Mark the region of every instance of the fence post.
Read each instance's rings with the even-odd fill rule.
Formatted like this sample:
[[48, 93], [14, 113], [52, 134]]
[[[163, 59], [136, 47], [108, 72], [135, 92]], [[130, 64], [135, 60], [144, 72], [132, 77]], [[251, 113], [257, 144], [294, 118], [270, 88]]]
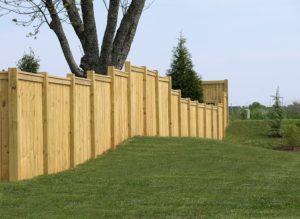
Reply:
[[75, 167], [75, 118], [76, 120], [75, 116], [76, 98], [76, 78], [75, 74], [73, 74], [71, 73], [66, 76], [71, 79], [70, 80], [71, 84], [70, 89], [71, 89], [70, 96], [70, 167], [73, 168]]
[[179, 113], [178, 118], [178, 124], [179, 132], [179, 136], [182, 136], [182, 132], [181, 125], [182, 122], [180, 121], [182, 120], [181, 115], [181, 90], [179, 90], [178, 105], [178, 115]]
[[211, 139], [214, 139], [214, 109], [213, 105], [210, 105], [211, 109]]
[[157, 132], [157, 136], [160, 136], [161, 135], [160, 124], [160, 111], [159, 100], [160, 96], [159, 91], [159, 75], [158, 71], [155, 71], [156, 75], [156, 120]]
[[196, 107], [196, 136], [199, 137], [200, 136], [199, 131], [199, 103], [197, 100]]
[[169, 78], [169, 84], [168, 95], [169, 99], [168, 97], [168, 101], [169, 109], [168, 107], [169, 121], [169, 136], [172, 136], [173, 135], [172, 130], [172, 80], [171, 76], [167, 77]]
[[92, 159], [96, 158], [96, 139], [95, 114], [95, 109], [96, 111], [95, 104], [95, 82], [96, 84], [95, 77], [95, 72], [93, 71], [88, 71], [87, 74], [87, 78], [90, 79], [91, 83], [90, 92], [90, 109], [91, 115], [90, 119], [91, 125], [91, 157]]
[[143, 81], [143, 132], [146, 137], [147, 135], [147, 71], [148, 71], [146, 66], [142, 67], [144, 68]]
[[207, 118], [207, 107], [205, 102], [204, 104], [204, 113], [203, 117], [204, 125], [204, 138], [207, 138], [207, 129], [206, 131], [207, 127], [207, 120], [206, 122]]
[[190, 122], [191, 118], [191, 100], [192, 99], [188, 98], [188, 136], [191, 136], [191, 120]]
[[132, 103], [131, 99], [132, 85], [132, 78], [131, 67], [131, 63], [129, 62], [125, 62], [125, 70], [128, 74], [128, 81], [127, 92], [128, 110], [128, 136], [129, 138], [132, 137]]
[[223, 107], [226, 107], [226, 121], [227, 119], [226, 128], [229, 124], [229, 108], [228, 110], [229, 102], [229, 96], [228, 89], [229, 91], [228, 86], [228, 81], [226, 78], [225, 82], [226, 96], [226, 106]]
[[[222, 128], [221, 135], [222, 139], [221, 140], [224, 138], [225, 126], [223, 118], [221, 119], [220, 120]], [[221, 104], [221, 115], [225, 114], [224, 113], [224, 104]]]
[[113, 66], [109, 66], [108, 69], [108, 75], [112, 76], [111, 77], [111, 147], [112, 149], [116, 149], [115, 140], [115, 77], [114, 68]]
[[48, 119], [49, 118], [48, 111], [49, 104], [48, 103], [48, 84], [49, 86], [48, 79], [48, 74], [47, 72], [43, 72], [44, 79], [43, 84], [43, 92], [42, 96], [43, 102], [43, 142], [43, 158], [44, 170], [44, 174], [48, 174], [48, 169], [49, 171], [48, 164], [48, 156], [49, 138]]
[[220, 106], [221, 105], [217, 104], [217, 139], [220, 140], [220, 117], [219, 112]]
[[20, 144], [19, 140], [19, 126], [18, 99], [18, 95], [19, 91], [18, 86], [18, 69], [16, 68], [9, 68], [8, 71], [8, 107], [9, 115], [8, 113], [9, 131], [9, 181], [15, 181], [19, 179], [20, 178], [19, 174], [20, 162], [19, 158], [20, 154], [19, 155], [20, 150], [19, 145]]

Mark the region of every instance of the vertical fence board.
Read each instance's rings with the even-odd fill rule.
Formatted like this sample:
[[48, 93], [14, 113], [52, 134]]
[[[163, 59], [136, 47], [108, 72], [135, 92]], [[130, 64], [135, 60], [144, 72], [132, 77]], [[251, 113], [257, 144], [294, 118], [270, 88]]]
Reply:
[[157, 105], [156, 98], [156, 77], [148, 73], [147, 75], [147, 79], [146, 102], [146, 121], [147, 125], [146, 130], [146, 136], [156, 136], [157, 134], [157, 119], [156, 121], [157, 108], [156, 103]]
[[126, 77], [122, 76], [115, 75], [114, 92], [115, 98], [114, 102], [115, 106], [115, 134], [114, 132], [115, 138], [115, 144], [117, 145], [121, 143], [128, 138], [128, 122], [129, 124], [128, 111], [129, 107], [128, 106], [128, 74]]
[[189, 119], [188, 112], [188, 101], [185, 99], [181, 99], [181, 136], [185, 137], [188, 136], [189, 136], [189, 128], [188, 125], [189, 127], [188, 117]]
[[109, 81], [101, 81], [101, 76], [96, 76], [95, 89], [95, 155], [98, 156], [102, 154], [111, 148], [111, 77]]
[[90, 133], [91, 127], [91, 117], [90, 113], [91, 109], [90, 98], [90, 86], [84, 85], [79, 82], [84, 79], [76, 78], [75, 83], [75, 109], [75, 133], [74, 131], [75, 136], [74, 153], [74, 162], [75, 166], [84, 162], [91, 158], [91, 131]]
[[205, 136], [206, 138], [210, 138], [211, 140], [212, 136], [212, 106], [208, 105], [206, 107], [206, 117], [205, 121], [206, 121], [205, 127], [206, 125], [205, 131], [206, 129], [205, 134], [206, 134]]
[[218, 109], [217, 107], [213, 107], [213, 125], [212, 123], [213, 131], [213, 139], [218, 139]]
[[198, 124], [198, 137], [203, 138], [205, 137], [205, 132], [204, 134], [205, 125], [204, 127], [205, 122], [204, 120], [204, 116], [205, 110], [204, 112], [204, 107], [203, 105], [199, 105], [198, 108], [198, 122], [197, 120]]
[[171, 97], [171, 103], [172, 107], [171, 114], [172, 112], [171, 123], [171, 127], [172, 129], [171, 136], [179, 136], [179, 106], [178, 102], [180, 97], [179, 98], [179, 94], [175, 94], [173, 93]]
[[169, 82], [161, 81], [159, 79], [159, 90], [158, 88], [159, 94], [159, 101], [158, 99], [159, 107], [159, 124], [160, 136], [169, 136]]
[[0, 181], [8, 181], [9, 179], [9, 147], [8, 149], [9, 143], [9, 136], [8, 129], [9, 131], [8, 119], [9, 115], [8, 106], [8, 87], [7, 72], [1, 74], [6, 76], [6, 79], [4, 79], [0, 80], [0, 132], [1, 136], [0, 141]]
[[132, 70], [131, 73], [132, 86], [131, 87], [131, 115], [135, 115], [131, 118], [132, 129], [131, 127], [132, 132], [132, 136], [140, 136], [144, 134], [144, 109], [143, 111], [144, 105], [144, 74], [140, 72], [137, 72]]
[[218, 120], [219, 126], [218, 124], [219, 132], [219, 140], [222, 140], [224, 136], [224, 125], [223, 121], [224, 123], [223, 118], [223, 106], [224, 105], [220, 104], [218, 106]]
[[[27, 179], [43, 174], [44, 170], [43, 153], [43, 112], [42, 105], [43, 107], [42, 89], [43, 91], [42, 83], [22, 80], [18, 82], [18, 86], [19, 92], [18, 99], [19, 121], [18, 119], [20, 136], [19, 161], [19, 179]], [[27, 74], [28, 79], [33, 78], [33, 76]]]
[[48, 147], [47, 152], [48, 156], [48, 173], [56, 173], [70, 168], [70, 131], [71, 133], [70, 120], [71, 116], [70, 111], [71, 106], [70, 101], [70, 97], [71, 93], [70, 90], [70, 86], [53, 83], [49, 83], [48, 88], [48, 135], [51, 136], [48, 140]]
[[191, 102], [190, 109], [190, 126], [189, 124], [190, 130], [190, 136], [193, 137], [197, 137], [197, 106], [195, 102]]

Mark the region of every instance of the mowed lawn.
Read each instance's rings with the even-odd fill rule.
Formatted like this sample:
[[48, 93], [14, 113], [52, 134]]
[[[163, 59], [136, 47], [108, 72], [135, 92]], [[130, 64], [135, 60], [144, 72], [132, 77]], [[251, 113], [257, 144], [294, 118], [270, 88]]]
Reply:
[[[146, 138], [142, 137], [134, 138], [119, 146], [117, 150], [109, 152], [96, 160], [90, 161], [70, 171], [54, 175], [38, 177], [32, 180], [13, 183], [0, 183], [0, 218], [146, 218], [300, 218], [300, 154], [296, 153], [276, 151], [266, 148], [264, 140], [260, 148], [258, 143], [259, 139], [251, 130], [258, 125], [248, 124], [248, 128], [242, 129], [241, 126], [247, 126], [247, 122], [237, 122], [229, 130], [228, 136], [224, 142], [191, 138]], [[245, 136], [238, 141], [234, 135]], [[272, 139], [273, 144], [278, 144], [280, 140]], [[246, 132], [252, 133], [247, 141]], [[260, 128], [264, 128], [266, 124], [260, 124]], [[253, 147], [251, 142], [257, 139]]]

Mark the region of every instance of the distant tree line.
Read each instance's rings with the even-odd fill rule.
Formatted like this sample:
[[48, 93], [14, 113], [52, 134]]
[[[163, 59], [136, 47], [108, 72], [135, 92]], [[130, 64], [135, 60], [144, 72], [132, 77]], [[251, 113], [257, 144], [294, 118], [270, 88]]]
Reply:
[[[249, 109], [250, 111], [250, 119], [253, 120], [268, 120], [272, 118], [271, 113], [272, 107], [268, 107], [258, 102], [254, 102], [248, 106], [238, 106], [230, 107], [230, 117], [231, 121], [238, 120], [246, 120], [247, 118], [247, 111], [245, 110]], [[295, 101], [291, 104], [284, 106], [282, 106], [284, 119], [300, 119], [300, 102]]]

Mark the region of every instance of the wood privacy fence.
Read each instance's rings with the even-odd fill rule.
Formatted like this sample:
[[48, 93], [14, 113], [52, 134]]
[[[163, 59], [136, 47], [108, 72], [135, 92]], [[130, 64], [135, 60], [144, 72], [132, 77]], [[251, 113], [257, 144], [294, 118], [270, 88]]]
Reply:
[[34, 74], [18, 71], [15, 67], [0, 73], [0, 173], [1, 181], [12, 181], [32, 178], [37, 175], [56, 173], [73, 167], [98, 156], [132, 136], [189, 136], [216, 139], [222, 139], [227, 125], [226, 115], [227, 109], [222, 102], [215, 105], [201, 104], [197, 102], [181, 98], [180, 91], [171, 89], [171, 77], [160, 77], [157, 71], [151, 71], [144, 67], [133, 67], [127, 61], [124, 73], [111, 67], [108, 68], [108, 76], [99, 75], [88, 71], [88, 79], [78, 78], [71, 74], [67, 78], [55, 77], [51, 76], [46, 73]]
[[204, 81], [202, 82], [203, 90], [203, 97], [204, 101], [206, 104], [210, 104], [217, 105], [218, 103], [222, 103], [224, 107], [224, 114], [225, 124], [228, 124], [229, 118], [229, 111], [228, 92], [228, 80], [224, 80], [222, 81]]

